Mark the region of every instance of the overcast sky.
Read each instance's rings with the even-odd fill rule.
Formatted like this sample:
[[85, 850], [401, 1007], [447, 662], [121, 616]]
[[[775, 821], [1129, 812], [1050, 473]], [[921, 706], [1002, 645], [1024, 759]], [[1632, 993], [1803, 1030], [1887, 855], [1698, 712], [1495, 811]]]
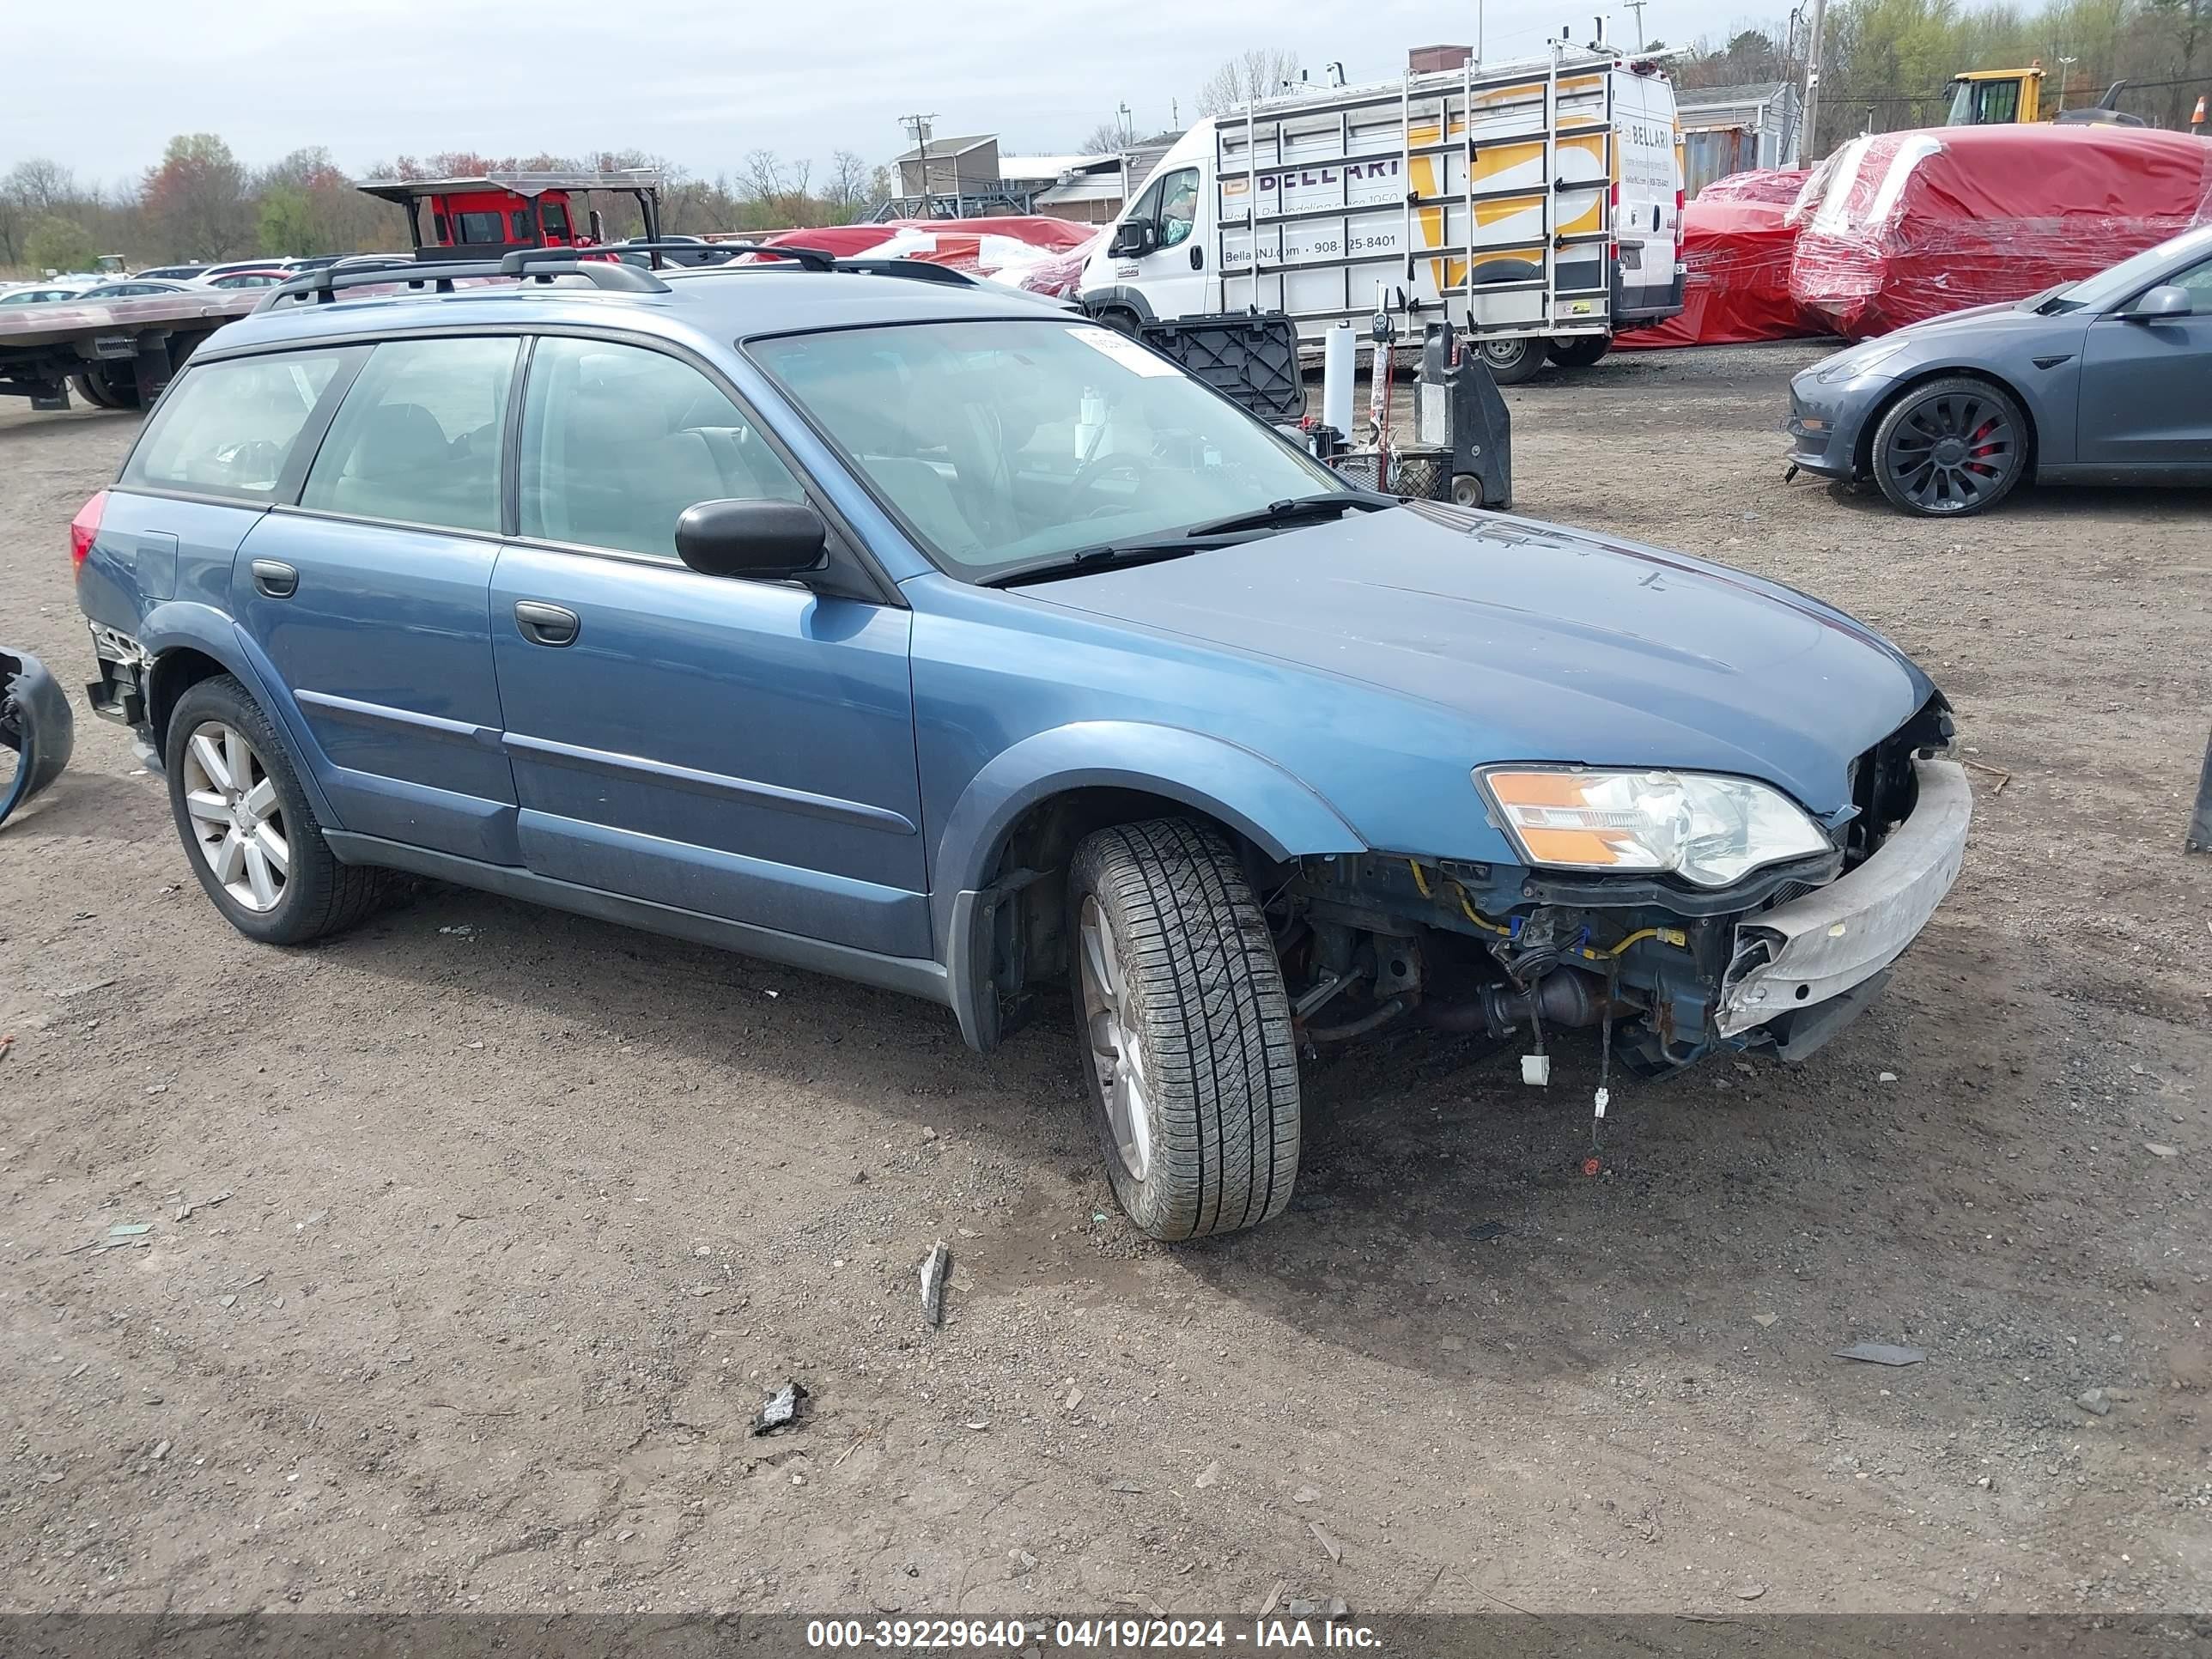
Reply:
[[[825, 165], [839, 148], [881, 162], [903, 146], [899, 115], [934, 111], [938, 135], [997, 131], [1009, 152], [1063, 152], [1126, 101], [1139, 131], [1164, 129], [1220, 60], [1253, 45], [1292, 48], [1310, 70], [1341, 59], [1355, 81], [1395, 76], [1408, 46], [1474, 39], [1474, 9], [1401, 0], [1233, 0], [1099, 6], [1052, 0], [373, 0], [365, 5], [276, 0], [1, 1], [14, 70], [0, 107], [0, 167], [42, 154], [104, 183], [137, 176], [178, 131], [218, 132], [250, 166], [318, 143], [352, 173], [401, 153], [566, 154], [635, 146], [709, 176], [762, 146]], [[1565, 23], [1586, 40], [1591, 11], [1528, 0], [1489, 0], [1486, 56], [1529, 50]], [[1722, 28], [1743, 13], [1703, 0], [1649, 0], [1645, 29], [1671, 40]], [[1614, 39], [1634, 42], [1634, 13], [1615, 9], [1608, 20]]]

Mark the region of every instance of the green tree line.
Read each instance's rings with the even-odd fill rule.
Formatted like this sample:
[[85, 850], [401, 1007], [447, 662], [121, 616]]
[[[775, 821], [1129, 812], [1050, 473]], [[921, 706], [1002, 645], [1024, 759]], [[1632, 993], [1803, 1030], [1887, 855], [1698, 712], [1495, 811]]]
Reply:
[[[1971, 70], [2022, 68], [2039, 59], [2046, 72], [2045, 98], [2072, 106], [2096, 102], [2113, 81], [2127, 80], [2118, 106], [2155, 126], [2186, 130], [2197, 98], [2212, 91], [2212, 0], [2051, 0], [2039, 8], [2005, 3], [1969, 7], [1954, 0], [1836, 0], [1827, 12], [1822, 52], [1821, 110], [1814, 149], [1822, 155], [1863, 131], [1883, 131], [1941, 124], [1951, 76]], [[1807, 6], [1796, 20], [1735, 28], [1726, 40], [1705, 40], [1671, 65], [1679, 82], [1691, 88], [1803, 78]]]

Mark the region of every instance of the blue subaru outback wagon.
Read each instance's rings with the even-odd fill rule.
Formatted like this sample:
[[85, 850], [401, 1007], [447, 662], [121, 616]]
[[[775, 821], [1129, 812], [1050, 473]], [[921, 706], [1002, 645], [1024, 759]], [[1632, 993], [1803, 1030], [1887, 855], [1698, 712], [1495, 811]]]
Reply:
[[1559, 1028], [1602, 1025], [1613, 1061], [1655, 1075], [1723, 1050], [1805, 1054], [1865, 1004], [1956, 877], [1971, 806], [1944, 701], [1914, 664], [1850, 617], [1777, 585], [1693, 558], [1535, 522], [1364, 493], [1139, 342], [1019, 294], [811, 258], [691, 270], [548, 264], [514, 282], [371, 288], [347, 266], [295, 282], [201, 349], [159, 401], [120, 474], [71, 527], [102, 712], [137, 726], [160, 761], [187, 860], [217, 910], [253, 939], [303, 945], [362, 919], [396, 871], [430, 876], [894, 988], [945, 1005], [983, 1051], [1066, 992], [1113, 1189], [1148, 1234], [1181, 1239], [1255, 1224], [1288, 1203], [1300, 1153], [1300, 1056], [1401, 1021], [1516, 1039], [1532, 1081]]

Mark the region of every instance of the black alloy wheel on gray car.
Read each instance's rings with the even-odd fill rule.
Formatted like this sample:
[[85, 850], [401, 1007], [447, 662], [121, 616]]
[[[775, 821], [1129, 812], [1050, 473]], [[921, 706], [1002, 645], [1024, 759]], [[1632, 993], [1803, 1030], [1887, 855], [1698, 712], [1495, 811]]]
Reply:
[[2015, 400], [1989, 381], [1959, 375], [1911, 387], [1883, 414], [1871, 442], [1872, 472], [1883, 494], [1895, 507], [1921, 516], [1954, 516], [1984, 511], [2008, 495], [2025, 473], [2027, 457], [2027, 422]]
[[1498, 386], [1518, 386], [1534, 379], [1541, 370], [1546, 361], [1547, 343], [1541, 337], [1490, 338], [1480, 343], [1481, 358]]
[[379, 905], [397, 878], [382, 871], [343, 864], [332, 854], [275, 727], [240, 682], [222, 674], [193, 684], [179, 698], [167, 724], [164, 757], [173, 817], [194, 873], [210, 900], [239, 932], [258, 942], [277, 945], [300, 945], [353, 927]]
[[1114, 1194], [1132, 1221], [1152, 1238], [1176, 1241], [1237, 1231], [1269, 1219], [1286, 1207], [1297, 1175], [1300, 1133], [1299, 1082], [1289, 1000], [1268, 924], [1237, 855], [1218, 830], [1188, 820], [1168, 818], [1108, 828], [1085, 840], [1070, 865], [1067, 928], [1082, 1066]]

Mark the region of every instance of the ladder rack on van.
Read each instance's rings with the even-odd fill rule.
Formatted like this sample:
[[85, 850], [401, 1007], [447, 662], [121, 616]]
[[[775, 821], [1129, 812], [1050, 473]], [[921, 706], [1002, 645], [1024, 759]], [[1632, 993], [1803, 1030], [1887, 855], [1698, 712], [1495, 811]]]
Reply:
[[1541, 60], [1407, 75], [1401, 83], [1253, 104], [1215, 125], [1216, 258], [1225, 310], [1284, 311], [1312, 329], [1373, 314], [1376, 278], [1397, 290], [1415, 321], [1445, 319], [1468, 333], [1560, 336], [1604, 331], [1609, 310], [1612, 187], [1619, 174], [1612, 79], [1624, 61], [1613, 53], [1554, 44]]

